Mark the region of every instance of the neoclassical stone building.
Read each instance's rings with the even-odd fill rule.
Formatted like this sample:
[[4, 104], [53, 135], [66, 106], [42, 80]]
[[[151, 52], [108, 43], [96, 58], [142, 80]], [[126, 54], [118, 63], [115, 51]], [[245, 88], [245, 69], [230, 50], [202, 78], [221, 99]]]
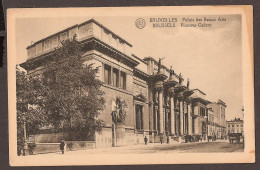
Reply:
[[128, 42], [95, 20], [91, 19], [83, 23], [75, 25], [38, 41], [27, 47], [28, 55], [28, 60], [20, 65], [27, 70], [28, 74], [36, 73], [42, 69], [42, 63], [46, 61], [47, 56], [52, 56], [54, 49], [61, 46], [61, 41], [71, 38], [76, 34], [79, 41], [84, 49], [84, 63], [88, 64], [92, 63], [100, 68], [98, 78], [105, 83], [101, 89], [105, 92], [106, 104], [106, 109], [100, 114], [100, 118], [106, 122], [106, 126], [103, 129], [101, 134], [97, 133], [95, 138], [96, 146], [101, 147], [112, 146], [112, 119], [111, 115], [112, 109], [112, 103], [119, 97], [127, 102], [125, 125], [119, 130], [115, 132], [116, 134], [117, 145], [125, 145], [143, 143], [145, 135], [150, 142], [159, 142], [161, 135], [166, 142], [166, 136], [170, 136], [170, 141], [178, 140], [182, 135], [205, 135], [206, 118], [208, 110], [207, 105], [211, 103], [205, 97], [205, 93], [198, 89], [190, 90], [189, 83], [185, 84], [181, 74], [177, 74], [170, 68], [165, 67], [162, 63], [162, 58], [157, 61], [151, 57], [147, 57], [142, 59], [132, 53], [132, 45]]
[[226, 131], [227, 134], [236, 133], [242, 133], [242, 135], [244, 135], [243, 126], [243, 120], [242, 120], [239, 118], [235, 118], [235, 119], [228, 121], [226, 121], [226, 128], [227, 126]]

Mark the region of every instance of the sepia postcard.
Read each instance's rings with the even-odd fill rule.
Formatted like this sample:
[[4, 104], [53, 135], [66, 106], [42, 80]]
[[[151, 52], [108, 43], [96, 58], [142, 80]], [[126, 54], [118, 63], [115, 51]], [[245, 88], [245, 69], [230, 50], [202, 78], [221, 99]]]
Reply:
[[202, 6], [172, 7], [158, 6], [156, 7], [114, 7], [92, 8], [58, 8], [8, 9], [7, 16], [9, 120], [9, 157], [11, 166], [56, 166], [79, 165], [116, 165], [151, 164], [196, 164], [219, 163], [255, 163], [254, 82], [253, 35], [253, 6]]

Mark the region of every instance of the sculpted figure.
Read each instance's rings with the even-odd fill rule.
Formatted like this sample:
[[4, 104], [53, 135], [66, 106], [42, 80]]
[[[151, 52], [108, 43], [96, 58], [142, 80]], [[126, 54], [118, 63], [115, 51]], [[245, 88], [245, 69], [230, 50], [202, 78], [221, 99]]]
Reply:
[[161, 60], [165, 59], [163, 58], [159, 58], [158, 67], [158, 74], [161, 70], [162, 64], [161, 65]]
[[180, 72], [179, 77], [179, 84], [181, 85], [183, 80], [182, 79], [182, 74]]
[[174, 74], [174, 70], [172, 69], [172, 65], [170, 68], [170, 80]]
[[188, 77], [187, 82], [187, 88], [189, 89], [190, 82]]

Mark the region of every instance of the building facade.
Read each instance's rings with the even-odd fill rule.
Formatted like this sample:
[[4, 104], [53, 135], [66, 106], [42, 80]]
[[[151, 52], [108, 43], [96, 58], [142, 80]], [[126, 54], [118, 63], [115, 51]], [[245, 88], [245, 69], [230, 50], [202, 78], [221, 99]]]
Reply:
[[213, 110], [215, 122], [216, 128], [215, 134], [216, 132], [216, 137], [220, 139], [226, 138], [226, 124], [225, 109], [227, 106], [222, 100], [218, 100], [218, 102], [210, 102], [212, 103], [208, 104], [208, 108], [211, 108]]
[[[117, 146], [124, 145], [143, 143], [144, 136], [147, 136], [149, 142], [159, 142], [161, 136], [165, 140], [168, 135], [171, 141], [177, 140], [184, 135], [199, 135], [206, 136], [208, 133], [208, 105], [212, 104], [212, 110], [214, 110], [214, 122], [216, 117], [217, 123], [221, 128], [225, 120], [225, 112], [219, 112], [210, 101], [205, 99], [205, 93], [198, 89], [191, 90], [189, 87], [189, 81], [184, 86], [182, 75], [176, 73], [170, 68], [168, 68], [162, 64], [162, 58], [157, 61], [151, 57], [147, 57], [142, 59], [132, 53], [132, 45], [128, 42], [110, 30], [93, 19], [71, 27], [38, 41], [27, 47], [28, 57], [27, 61], [20, 65], [26, 69], [28, 74], [34, 74], [43, 70], [41, 62], [46, 62], [46, 57], [53, 57], [54, 49], [61, 47], [61, 41], [71, 38], [76, 35], [77, 39], [81, 44], [84, 51], [83, 55], [85, 64], [93, 64], [100, 69], [98, 77], [104, 84], [101, 89], [105, 92], [106, 104], [106, 109], [102, 111], [99, 118], [106, 122], [106, 126], [104, 126], [101, 134], [96, 133], [95, 141], [97, 147], [101, 147], [112, 146], [114, 136], [112, 134], [112, 119], [111, 115], [113, 102], [119, 97], [127, 102], [125, 125], [116, 127], [116, 134]], [[217, 105], [221, 105], [225, 110], [225, 104], [217, 102]]]
[[239, 118], [235, 118], [235, 119], [228, 121], [226, 121], [226, 132], [227, 134], [234, 133], [242, 133], [242, 135], [244, 135], [243, 122], [244, 121]]

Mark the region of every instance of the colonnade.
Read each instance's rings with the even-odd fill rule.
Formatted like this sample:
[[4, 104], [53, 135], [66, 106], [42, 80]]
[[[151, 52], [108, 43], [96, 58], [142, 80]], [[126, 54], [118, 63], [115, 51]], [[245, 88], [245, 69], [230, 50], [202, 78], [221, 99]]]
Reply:
[[[154, 130], [156, 130], [160, 135], [165, 134], [166, 131], [170, 135], [178, 136], [181, 135], [192, 135], [193, 132], [192, 127], [192, 109], [190, 100], [189, 96], [184, 96], [183, 92], [179, 92], [175, 93], [174, 88], [170, 88], [167, 94], [164, 94], [165, 90], [161, 87], [155, 89], [155, 101], [155, 112], [154, 117], [155, 121]], [[169, 95], [169, 111], [170, 117], [168, 120], [168, 114], [163, 101], [164, 99], [164, 95]], [[164, 125], [168, 122], [169, 127]], [[186, 111], [184, 114], [184, 110]], [[164, 127], [168, 127], [167, 129]]]

